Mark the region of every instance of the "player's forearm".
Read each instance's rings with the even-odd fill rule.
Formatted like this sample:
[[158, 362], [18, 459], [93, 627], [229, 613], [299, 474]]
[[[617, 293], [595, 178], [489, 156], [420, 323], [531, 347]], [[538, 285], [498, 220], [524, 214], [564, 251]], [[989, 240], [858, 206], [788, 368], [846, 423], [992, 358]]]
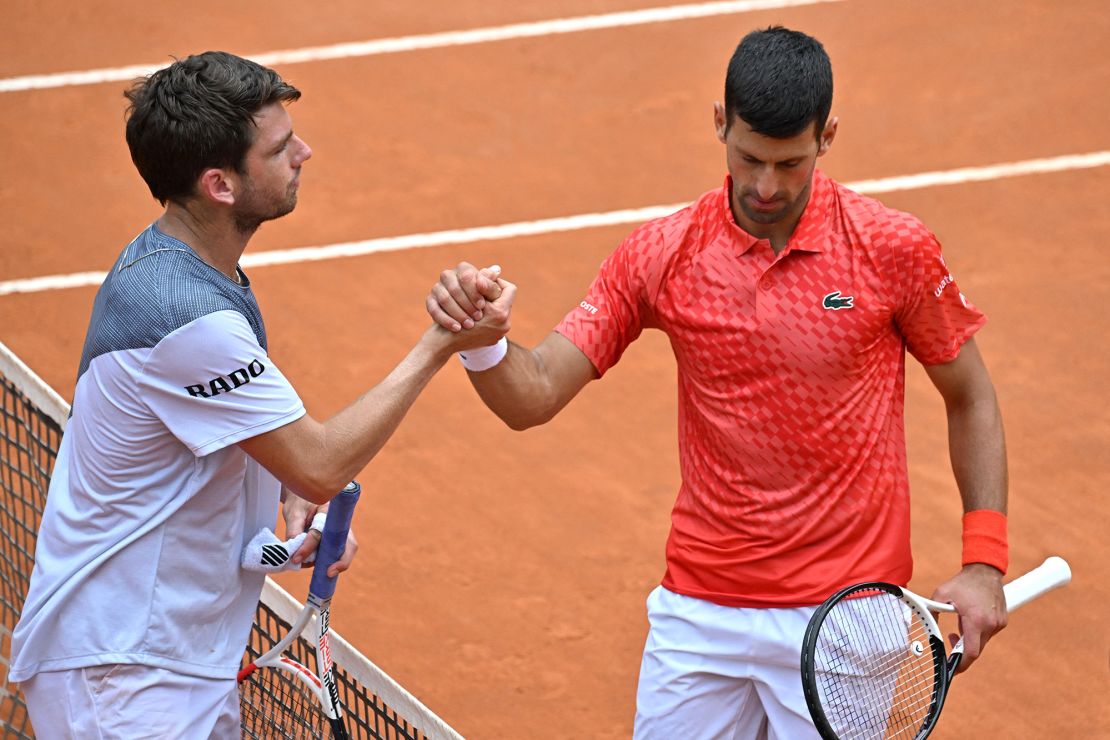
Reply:
[[986, 509], [1006, 512], [1008, 483], [1006, 454], [1002, 419], [994, 392], [992, 388], [984, 390], [972, 398], [949, 404], [947, 409], [950, 458], [955, 478], [962, 497], [964, 512]]
[[424, 344], [418, 344], [381, 382], [368, 391], [355, 402], [325, 423], [326, 444], [333, 453], [332, 463], [340, 470], [339, 478], [342, 485], [353, 478], [376, 454], [385, 445], [422, 391], [450, 357], [450, 352], [439, 352]]
[[350, 405], [322, 424], [314, 421], [295, 447], [297, 459], [282, 463], [286, 475], [278, 475], [287, 486], [297, 494], [315, 503], [324, 503], [356, 476], [387, 442], [424, 388], [452, 354], [429, 332], [385, 378]]
[[560, 399], [546, 364], [539, 350], [531, 350], [510, 341], [505, 359], [492, 368], [479, 372], [467, 372], [470, 380], [483, 402], [513, 430], [522, 430], [548, 422], [570, 399]]

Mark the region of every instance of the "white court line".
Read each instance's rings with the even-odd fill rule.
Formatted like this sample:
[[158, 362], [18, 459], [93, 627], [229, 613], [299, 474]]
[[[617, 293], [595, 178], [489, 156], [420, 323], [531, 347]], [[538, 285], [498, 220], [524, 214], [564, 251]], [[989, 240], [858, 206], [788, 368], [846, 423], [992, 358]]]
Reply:
[[[240, 264], [248, 268], [361, 256], [379, 252], [432, 247], [555, 233], [625, 224], [637, 224], [675, 212], [690, 203], [673, 204], [480, 227], [370, 239], [363, 241], [244, 254]], [[928, 172], [910, 175], [845, 183], [846, 187], [861, 193], [873, 194], [990, 180], [1024, 175], [1048, 173], [1110, 165], [1110, 150], [1078, 155], [1069, 155], [987, 166]], [[84, 272], [0, 282], [0, 296], [17, 293], [30, 293], [61, 289], [100, 285], [106, 272]]]
[[[843, 1], [839, 0], [734, 0], [672, 6], [484, 28], [382, 39], [262, 53], [249, 57], [263, 66], [271, 66], [404, 52], [442, 47], [494, 42], [498, 41], [692, 19]], [[151, 64], [0, 79], [0, 93], [131, 80], [148, 75], [167, 64]]]

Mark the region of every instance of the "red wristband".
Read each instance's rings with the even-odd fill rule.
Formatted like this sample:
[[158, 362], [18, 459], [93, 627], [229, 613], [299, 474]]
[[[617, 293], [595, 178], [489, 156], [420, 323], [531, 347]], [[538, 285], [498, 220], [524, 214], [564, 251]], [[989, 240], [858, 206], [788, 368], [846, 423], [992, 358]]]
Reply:
[[963, 532], [962, 564], [982, 563], [995, 567], [1005, 575], [1008, 565], [1007, 516], [1003, 513], [993, 510], [983, 509], [965, 513], [962, 520]]

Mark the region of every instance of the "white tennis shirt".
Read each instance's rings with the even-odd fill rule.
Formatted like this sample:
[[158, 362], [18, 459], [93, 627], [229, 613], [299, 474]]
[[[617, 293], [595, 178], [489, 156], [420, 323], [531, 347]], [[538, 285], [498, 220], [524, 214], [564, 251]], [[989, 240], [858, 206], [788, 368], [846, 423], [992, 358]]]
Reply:
[[82, 358], [72, 411], [55, 465], [37, 543], [30, 590], [12, 640], [11, 681], [24, 680], [39, 672], [113, 663], [143, 664], [203, 677], [231, 678], [239, 667], [264, 575], [242, 571], [238, 562], [242, 548], [258, 528], [275, 526], [281, 484], [237, 447], [238, 442], [292, 422], [306, 412], [297, 394], [267, 354], [265, 330], [251, 289], [235, 283], [152, 225], [125, 249], [97, 295]]

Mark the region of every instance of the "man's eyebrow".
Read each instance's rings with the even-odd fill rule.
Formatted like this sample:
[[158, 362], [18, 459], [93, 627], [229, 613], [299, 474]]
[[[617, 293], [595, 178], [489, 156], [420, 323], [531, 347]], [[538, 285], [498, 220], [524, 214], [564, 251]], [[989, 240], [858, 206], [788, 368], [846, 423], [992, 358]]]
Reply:
[[[767, 163], [767, 161], [740, 147], [736, 147], [736, 149], [742, 156], [760, 163]], [[783, 164], [797, 161], [804, 159], [804, 155], [795, 155], [776, 160], [771, 160], [771, 163], [776, 164]]]
[[284, 148], [286, 144], [290, 141], [294, 134], [292, 128], [283, 138], [272, 147], [271, 151], [277, 152]]

